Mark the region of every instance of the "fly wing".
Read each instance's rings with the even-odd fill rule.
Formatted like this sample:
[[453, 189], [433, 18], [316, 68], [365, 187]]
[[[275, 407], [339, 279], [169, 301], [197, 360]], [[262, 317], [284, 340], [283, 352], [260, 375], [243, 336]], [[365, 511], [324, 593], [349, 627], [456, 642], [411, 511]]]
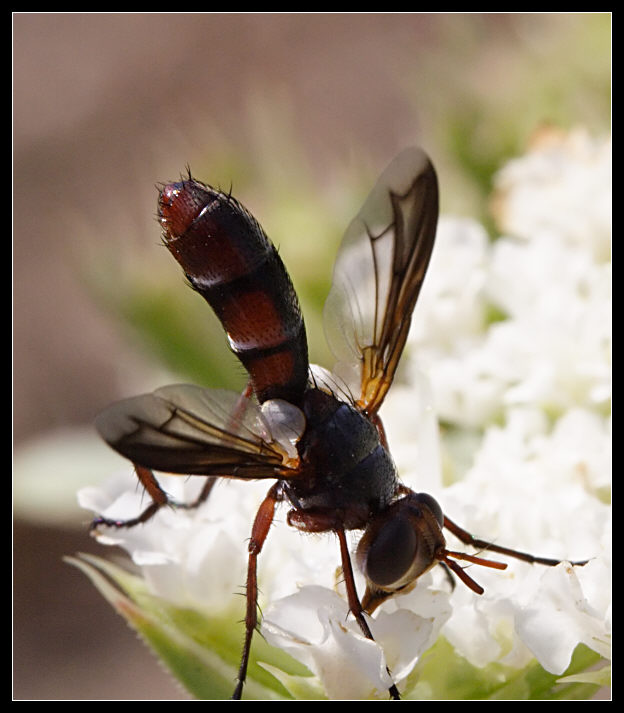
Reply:
[[410, 148], [398, 155], [382, 174], [360, 211], [347, 230], [339, 251], [334, 272], [333, 284], [325, 306], [324, 319], [328, 343], [338, 361], [334, 370], [350, 391], [355, 405], [362, 411], [372, 415], [377, 412], [392, 382], [408, 334], [412, 313], [422, 285], [433, 247], [438, 217], [438, 188], [435, 170], [427, 155], [419, 148]]
[[269, 423], [256, 403], [233, 392], [207, 389], [192, 385], [174, 385], [161, 388], [154, 392], [117, 402], [106, 409], [96, 418], [96, 428], [107, 443], [115, 450], [136, 464], [152, 469], [169, 473], [203, 475], [216, 475], [240, 478], [282, 478], [295, 474], [297, 463], [278, 440], [273, 437]]

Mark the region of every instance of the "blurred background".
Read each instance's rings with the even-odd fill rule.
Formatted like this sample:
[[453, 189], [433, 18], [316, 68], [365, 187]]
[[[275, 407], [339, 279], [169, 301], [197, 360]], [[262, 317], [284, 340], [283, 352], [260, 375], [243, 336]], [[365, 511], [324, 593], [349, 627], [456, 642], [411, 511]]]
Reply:
[[186, 287], [180, 270], [161, 245], [156, 217], [156, 183], [176, 179], [189, 165], [195, 177], [233, 192], [253, 213], [280, 250], [304, 305], [312, 360], [329, 366], [320, 317], [340, 236], [387, 162], [405, 146], [417, 143], [425, 147], [439, 170], [442, 211], [474, 216], [489, 225], [487, 200], [493, 174], [507, 159], [522, 152], [535, 129], [546, 123], [568, 128], [581, 124], [597, 135], [610, 132], [611, 64], [611, 22], [609, 14], [313, 14], [148, 14], [17, 14], [13, 16], [13, 466], [14, 699], [185, 698], [82, 574], [61, 560], [80, 551], [108, 554], [88, 537], [89, 514], [77, 508], [76, 489], [103, 481], [121, 462], [92, 433], [93, 416], [111, 401], [175, 381], [239, 388], [245, 379], [208, 307]]

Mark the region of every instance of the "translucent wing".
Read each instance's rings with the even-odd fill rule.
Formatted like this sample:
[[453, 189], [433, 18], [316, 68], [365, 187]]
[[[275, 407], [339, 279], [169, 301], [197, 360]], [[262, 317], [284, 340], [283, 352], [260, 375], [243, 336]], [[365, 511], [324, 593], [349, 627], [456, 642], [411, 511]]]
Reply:
[[[292, 432], [284, 436], [285, 427], [283, 423], [272, 429], [271, 420], [278, 421], [270, 412], [267, 418], [256, 403], [233, 392], [207, 389], [192, 385], [175, 385], [161, 388], [152, 393], [117, 402], [106, 409], [96, 418], [96, 428], [111, 447], [134, 463], [152, 469], [170, 473], [229, 476], [239, 478], [283, 478], [295, 474], [298, 459], [287, 439], [294, 444], [306, 425], [303, 414], [292, 405], [285, 404], [294, 414]], [[283, 402], [267, 402], [269, 407]], [[272, 430], [280, 430], [278, 437], [273, 435]]]
[[357, 408], [370, 414], [377, 412], [393, 379], [408, 333], [412, 313], [422, 285], [433, 247], [438, 217], [438, 189], [435, 169], [422, 149], [410, 148], [398, 155], [383, 173], [358, 214], [347, 229], [336, 262], [332, 287], [325, 306], [324, 319], [328, 343], [338, 361], [334, 371], [348, 385]]

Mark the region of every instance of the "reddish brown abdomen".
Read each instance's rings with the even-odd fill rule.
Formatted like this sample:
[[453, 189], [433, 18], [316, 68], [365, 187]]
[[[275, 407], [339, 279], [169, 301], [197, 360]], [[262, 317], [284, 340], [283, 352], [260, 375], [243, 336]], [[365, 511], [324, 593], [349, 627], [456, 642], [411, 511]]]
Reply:
[[185, 181], [167, 185], [160, 193], [158, 205], [160, 221], [163, 227], [165, 244], [182, 267], [192, 287], [207, 300], [224, 326], [232, 349], [249, 373], [255, 393], [260, 402], [273, 398], [281, 398], [296, 404], [300, 402], [307, 384], [308, 358], [305, 329], [296, 293], [277, 251], [253, 216], [232, 197], [190, 178]]

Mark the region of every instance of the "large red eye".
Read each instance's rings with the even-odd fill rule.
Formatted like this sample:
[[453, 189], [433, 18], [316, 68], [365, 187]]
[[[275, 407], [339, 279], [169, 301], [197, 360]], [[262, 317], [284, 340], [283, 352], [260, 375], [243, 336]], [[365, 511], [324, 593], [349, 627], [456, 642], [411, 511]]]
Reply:
[[416, 531], [406, 517], [396, 517], [383, 525], [370, 544], [366, 558], [363, 564], [365, 574], [373, 583], [380, 587], [388, 587], [400, 580], [411, 567], [416, 557], [418, 545]]
[[406, 497], [399, 500], [377, 515], [370, 521], [360, 542], [356, 554], [358, 565], [373, 587], [387, 591], [396, 591], [413, 582], [438, 561], [437, 553], [446, 546], [442, 530], [444, 518], [441, 508], [435, 499], [426, 494], [409, 493]]

